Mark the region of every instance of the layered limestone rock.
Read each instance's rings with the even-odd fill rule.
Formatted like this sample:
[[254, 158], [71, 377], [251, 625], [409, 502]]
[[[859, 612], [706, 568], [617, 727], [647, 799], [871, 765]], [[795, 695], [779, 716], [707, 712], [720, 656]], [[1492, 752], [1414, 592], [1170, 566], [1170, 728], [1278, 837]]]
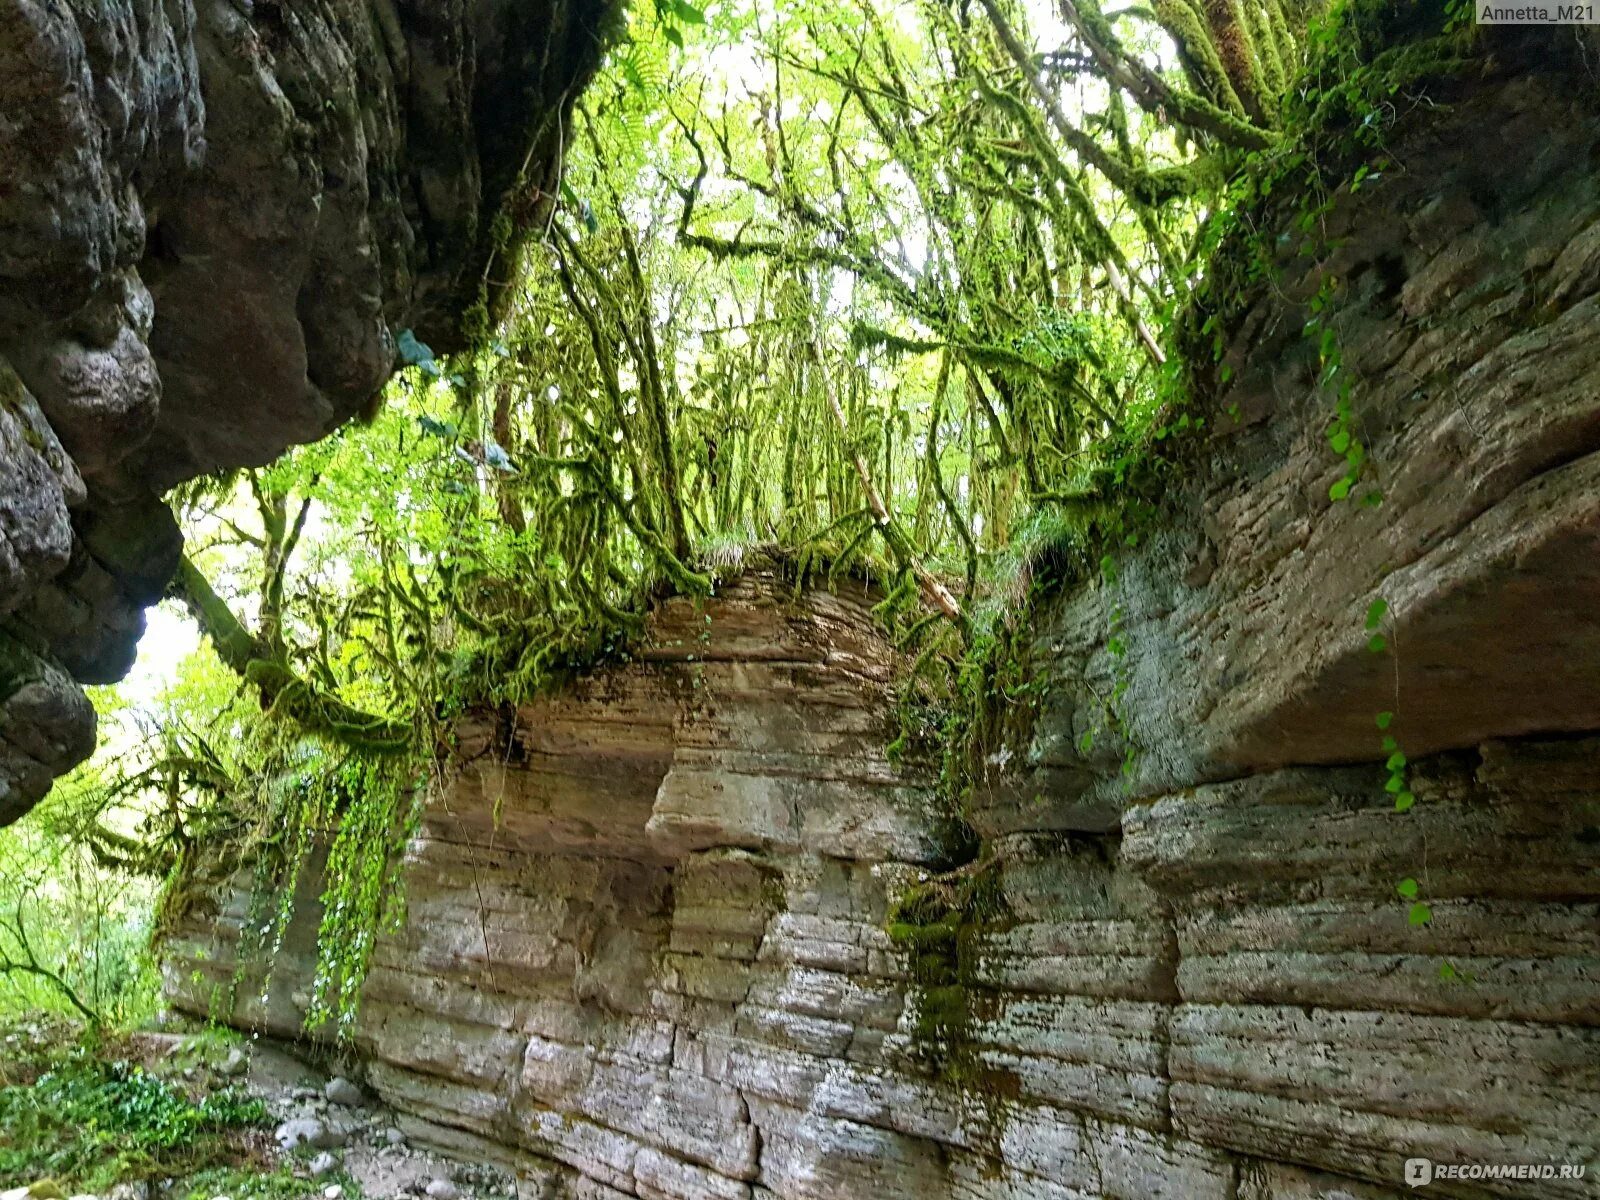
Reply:
[[535, 213], [552, 189], [562, 121], [599, 57], [606, 0], [450, 0], [317, 4], [285, 0], [0, 0], [0, 482], [0, 825], [14, 819], [94, 745], [93, 713], [72, 681], [112, 682], [130, 666], [145, 607], [160, 596], [180, 550], [177, 530], [159, 495], [175, 483], [221, 469], [267, 463], [289, 445], [322, 437], [370, 402], [396, 363], [396, 333], [410, 327], [442, 349], [454, 345], [496, 250], [493, 216], [505, 202]]
[[[1333, 399], [1313, 386], [1317, 349], [1301, 329], [1320, 280], [1286, 244], [1283, 278], [1228, 329], [1230, 374], [1156, 520], [1107, 577], [1068, 583], [1026, 619], [964, 822], [983, 842], [975, 851], [941, 810], [931, 767], [890, 763], [898, 662], [874, 631], [864, 588], [795, 594], [771, 571], [752, 571], [702, 605], [672, 600], [657, 613], [641, 657], [462, 735], [471, 764], [426, 818], [405, 862], [406, 923], [381, 941], [353, 1037], [373, 1088], [408, 1116], [410, 1133], [519, 1167], [533, 1195], [578, 1198], [1372, 1200], [1404, 1194], [1403, 1161], [1548, 1166], [1553, 1176], [1435, 1181], [1424, 1195], [1568, 1198], [1600, 1196], [1600, 645], [1594, 478], [1600, 458], [1600, 121], [1583, 73], [1507, 53], [1470, 81], [1435, 87], [1396, 120], [1380, 185], [1337, 192], [1323, 229], [1341, 289], [1335, 320], [1381, 507], [1328, 501], [1344, 464], [1326, 445]], [[167, 946], [168, 990], [180, 1006], [289, 1039], [300, 1031], [314, 968], [318, 882], [307, 874], [286, 943], [270, 964], [239, 952], [264, 903], [242, 869], [192, 903]], [[1378, 712], [1407, 754], [1408, 813], [1386, 791]], [[1416, 878], [1433, 920], [1412, 926], [1395, 882]], [[1381, 595], [1387, 648], [1371, 652], [1365, 614]]]
[[[1281, 770], [1132, 805], [1119, 833], [1014, 832], [991, 841], [991, 857], [940, 883], [920, 883], [956, 853], [926, 769], [891, 766], [893, 656], [874, 633], [864, 589], [793, 596], [781, 578], [756, 571], [701, 605], [675, 600], [658, 613], [641, 659], [463, 734], [471, 763], [445, 800], [430, 810], [405, 862], [406, 927], [381, 941], [353, 1038], [375, 1090], [404, 1113], [411, 1136], [512, 1164], [548, 1197], [942, 1197], [1293, 1198], [1396, 1195], [1404, 1159], [1594, 1164], [1600, 1119], [1599, 781], [1595, 739], [1521, 740], [1433, 758], [1413, 773], [1419, 807], [1398, 819], [1372, 767]], [[299, 1037], [314, 972], [318, 880], [307, 874], [295, 921], [275, 958], [238, 953], [267, 904], [244, 869], [185, 913], [166, 949], [169, 992], [182, 1007], [285, 1038]], [[1409, 928], [1393, 881], [1423, 870], [1438, 913], [1432, 929]], [[1586, 1181], [1543, 1180], [1435, 1195], [1594, 1196], [1593, 1172]], [[1448, 958], [1467, 980], [1445, 983], [1436, 968]]]

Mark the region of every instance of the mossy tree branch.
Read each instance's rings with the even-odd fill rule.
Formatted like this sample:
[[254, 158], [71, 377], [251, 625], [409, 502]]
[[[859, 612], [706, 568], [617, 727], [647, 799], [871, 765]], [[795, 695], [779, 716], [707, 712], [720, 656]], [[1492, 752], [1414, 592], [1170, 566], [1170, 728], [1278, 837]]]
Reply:
[[296, 675], [282, 651], [249, 631], [186, 554], [168, 593], [180, 601], [211, 641], [224, 665], [257, 688], [263, 707], [283, 713], [311, 732], [326, 735], [360, 749], [377, 752], [402, 752], [412, 745], [412, 724], [359, 710]]

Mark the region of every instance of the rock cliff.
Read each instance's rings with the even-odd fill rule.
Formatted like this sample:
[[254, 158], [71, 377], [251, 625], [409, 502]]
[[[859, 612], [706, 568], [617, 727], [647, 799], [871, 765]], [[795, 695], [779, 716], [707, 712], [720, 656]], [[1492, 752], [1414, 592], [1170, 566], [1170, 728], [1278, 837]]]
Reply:
[[410, 327], [442, 349], [458, 343], [460, 316], [476, 299], [496, 251], [492, 217], [506, 199], [535, 212], [553, 179], [566, 110], [599, 59], [605, 0], [383, 0], [322, 4], [283, 0], [0, 0], [0, 480], [0, 825], [15, 819], [94, 746], [93, 712], [75, 682], [113, 682], [130, 666], [146, 606], [158, 598], [176, 564], [180, 538], [160, 495], [173, 484], [215, 471], [269, 462], [287, 446], [320, 438], [370, 402], [396, 363], [395, 334]]
[[[1403, 1161], [1587, 1167], [1586, 1176], [1436, 1181], [1425, 1195], [1567, 1198], [1600, 1196], [1600, 574], [1600, 118], [1584, 76], [1507, 60], [1397, 112], [1382, 183], [1355, 194], [1341, 184], [1321, 222], [1330, 259], [1284, 249], [1282, 279], [1232, 320], [1209, 420], [1137, 546], [1033, 601], [965, 819], [980, 853], [941, 815], [931, 770], [888, 761], [897, 660], [874, 631], [864, 588], [794, 595], [772, 572], [751, 571], [705, 604], [664, 604], [639, 659], [461, 734], [469, 764], [410, 846], [405, 927], [381, 940], [354, 1037], [371, 1083], [421, 1137], [515, 1165], [535, 1196], [603, 1198], [1372, 1200], [1404, 1194]], [[314, 959], [317, 881], [307, 876], [285, 947], [270, 965], [239, 956], [241, 929], [258, 915], [244, 870], [191, 903], [167, 945], [168, 990], [178, 1005], [289, 1039], [300, 1030]], [[1380, 507], [1328, 500], [1345, 464], [1327, 446], [1332, 400], [1314, 386], [1319, 348], [1300, 331], [1324, 269], [1342, 281], [1336, 326]], [[1385, 735], [1404, 748], [1410, 812], [1385, 791]], [[1433, 920], [1412, 926], [1395, 882], [1414, 876]], [[1367, 614], [1380, 596], [1385, 649], [1370, 650]]]

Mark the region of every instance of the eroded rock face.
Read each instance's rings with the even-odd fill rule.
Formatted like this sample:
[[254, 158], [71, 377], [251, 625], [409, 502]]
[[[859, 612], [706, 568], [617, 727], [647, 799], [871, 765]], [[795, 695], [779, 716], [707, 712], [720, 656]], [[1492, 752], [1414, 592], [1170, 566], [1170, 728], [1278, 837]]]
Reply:
[[[1600, 1053], [1600, 770], [1596, 739], [1501, 742], [1427, 761], [1413, 775], [1419, 807], [1399, 822], [1371, 767], [1285, 769], [1133, 806], [1117, 833], [1020, 831], [991, 839], [990, 893], [943, 942], [895, 905], [951, 853], [926, 769], [888, 764], [894, 658], [873, 633], [866, 592], [791, 596], [787, 583], [757, 572], [702, 607], [676, 600], [659, 613], [641, 663], [599, 673], [566, 695], [521, 709], [509, 734], [468, 728], [469, 770], [429, 814], [406, 862], [407, 927], [381, 942], [354, 1037], [377, 1095], [408, 1114], [407, 1136], [513, 1165], [549, 1197], [863, 1197], [1369, 1198], [1398, 1195], [1404, 1159], [1591, 1164], [1590, 1180], [1505, 1183], [1487, 1194], [1536, 1197], [1594, 1196]], [[168, 993], [183, 1007], [287, 1038], [299, 1036], [312, 977], [319, 882], [309, 873], [294, 926], [271, 964], [237, 953], [260, 909], [245, 869], [185, 916], [167, 950]], [[1425, 863], [1435, 926], [1411, 929], [1392, 884]], [[1471, 982], [1440, 980], [1446, 959]]]
[[146, 605], [158, 597], [177, 561], [178, 534], [159, 494], [208, 471], [267, 463], [289, 445], [323, 437], [370, 401], [395, 365], [395, 332], [410, 327], [441, 350], [454, 346], [492, 250], [491, 217], [512, 191], [524, 209], [550, 191], [565, 112], [599, 59], [607, 0], [410, 0], [324, 4], [279, 0], [0, 0], [0, 452], [0, 639], [8, 656], [37, 662], [27, 673], [60, 681], [47, 708], [0, 687], [0, 824], [13, 819], [93, 746], [92, 713], [67, 681], [112, 682], [128, 669]]
[[[1018, 801], [1047, 790], [1063, 826], [1117, 822], [1127, 799], [1292, 764], [1358, 762], [1381, 756], [1374, 714], [1394, 712], [1393, 735], [1413, 758], [1507, 736], [1600, 730], [1600, 675], [1590, 669], [1600, 641], [1600, 269], [1600, 109], [1595, 92], [1555, 66], [1556, 42], [1507, 44], [1501, 74], [1432, 87], [1398, 121], [1384, 150], [1390, 163], [1377, 187], [1339, 187], [1309, 246], [1298, 234], [1279, 243], [1280, 277], [1239, 316], [1217, 374], [1225, 380], [1169, 497], [1172, 508], [1137, 549], [1116, 554], [1115, 581], [1076, 588], [1039, 617], [1031, 661], [1053, 684], [1002, 773]], [[1347, 464], [1329, 445], [1335, 390], [1318, 386], [1320, 335], [1307, 337], [1308, 301], [1330, 275], [1339, 282], [1325, 320], [1334, 333], [1342, 371], [1353, 377], [1351, 430], [1367, 445], [1368, 464], [1348, 501], [1328, 499]], [[1368, 609], [1381, 597], [1386, 652], [1369, 651]], [[1132, 782], [1115, 771], [1132, 743]], [[1105, 699], [1125, 686], [1116, 721]], [[1298, 200], [1279, 214], [1291, 228]]]
[[[1600, 711], [1593, 462], [1600, 447], [1600, 199], [1594, 91], [1509, 66], [1399, 123], [1389, 150], [1404, 169], [1331, 211], [1349, 296], [1340, 323], [1382, 507], [1329, 506], [1338, 471], [1295, 300], [1318, 285], [1295, 275], [1243, 317], [1198, 467], [1175, 482], [1165, 523], [1120, 561], [1116, 582], [1076, 585], [1040, 610], [1027, 656], [1044, 701], [1019, 688], [966, 819], [984, 839], [983, 856], [960, 869], [926, 768], [891, 764], [893, 655], [873, 634], [865, 592], [793, 596], [780, 580], [752, 573], [702, 608], [675, 601], [658, 614], [643, 658], [520, 711], [507, 730], [467, 729], [472, 767], [427, 818], [406, 862], [407, 925], [381, 943], [355, 1035], [373, 1090], [409, 1115], [408, 1134], [516, 1165], [539, 1195], [579, 1198], [1373, 1200], [1405, 1194], [1404, 1161], [1585, 1167], [1586, 1175], [1435, 1182], [1426, 1195], [1574, 1198], [1600, 1196]], [[269, 966], [238, 954], [254, 902], [243, 870], [189, 911], [168, 948], [168, 988], [178, 1005], [289, 1038], [300, 1030], [313, 967], [317, 880], [308, 874], [285, 949]], [[1417, 804], [1401, 815], [1385, 789], [1375, 712], [1392, 710]], [[1381, 592], [1394, 656], [1367, 650], [1366, 608]], [[1415, 876], [1434, 918], [1415, 928], [1394, 887]], [[1107, 649], [1116, 607], [1125, 655]]]

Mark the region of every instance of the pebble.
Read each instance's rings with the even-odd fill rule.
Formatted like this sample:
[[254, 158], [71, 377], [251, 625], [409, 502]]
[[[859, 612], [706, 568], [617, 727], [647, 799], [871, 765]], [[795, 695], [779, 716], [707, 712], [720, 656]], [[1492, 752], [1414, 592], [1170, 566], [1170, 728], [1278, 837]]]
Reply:
[[446, 1178], [435, 1178], [425, 1187], [425, 1195], [431, 1200], [456, 1200], [459, 1196], [459, 1191], [455, 1184]]
[[385, 1130], [382, 1135], [383, 1139], [391, 1146], [401, 1146], [405, 1144], [405, 1135], [399, 1128], [391, 1127]]
[[249, 1055], [242, 1049], [235, 1046], [228, 1054], [218, 1068], [218, 1074], [227, 1077], [237, 1077], [243, 1075], [247, 1071], [249, 1063]]
[[341, 1186], [337, 1184], [332, 1184], [325, 1188], [322, 1194], [325, 1200], [339, 1200], [343, 1195], [343, 1190]]
[[311, 1118], [296, 1118], [284, 1122], [275, 1129], [274, 1134], [275, 1139], [283, 1150], [291, 1150], [302, 1144], [312, 1144], [314, 1138], [319, 1136], [326, 1130], [321, 1122]]
[[319, 1149], [332, 1149], [343, 1145], [347, 1139], [344, 1132], [331, 1128], [316, 1118], [298, 1118], [283, 1122], [277, 1128], [273, 1134], [282, 1149], [291, 1150], [302, 1144]]
[[337, 1160], [330, 1152], [324, 1151], [317, 1154], [311, 1161], [309, 1165], [309, 1170], [312, 1177], [320, 1177], [335, 1170], [338, 1164]]
[[352, 1107], [362, 1106], [366, 1103], [366, 1096], [359, 1086], [343, 1076], [336, 1076], [328, 1081], [323, 1090], [324, 1097], [331, 1103]]

